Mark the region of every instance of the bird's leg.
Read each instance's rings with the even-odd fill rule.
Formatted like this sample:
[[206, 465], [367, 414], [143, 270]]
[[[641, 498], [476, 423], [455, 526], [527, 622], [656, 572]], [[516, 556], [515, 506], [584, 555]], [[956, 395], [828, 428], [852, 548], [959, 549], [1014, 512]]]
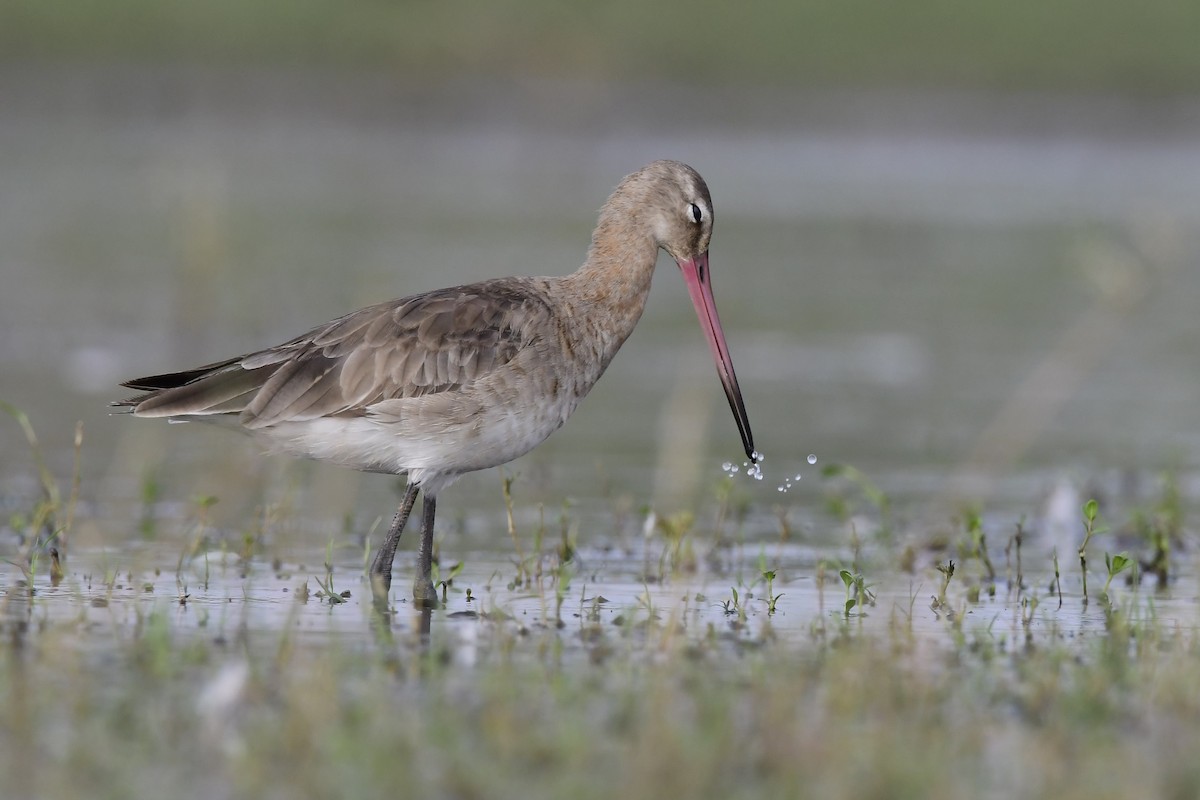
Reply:
[[401, 534], [413, 507], [418, 493], [418, 487], [410, 482], [406, 488], [405, 496], [393, 519], [391, 526], [383, 543], [380, 547], [372, 564], [369, 574], [372, 592], [376, 600], [386, 604], [391, 583], [392, 565]]
[[413, 591], [414, 603], [418, 606], [428, 608], [436, 607], [438, 602], [434, 585], [431, 578], [433, 536], [436, 505], [436, 498], [426, 493], [423, 503], [423, 518], [422, 537], [419, 550], [417, 575], [414, 581]]

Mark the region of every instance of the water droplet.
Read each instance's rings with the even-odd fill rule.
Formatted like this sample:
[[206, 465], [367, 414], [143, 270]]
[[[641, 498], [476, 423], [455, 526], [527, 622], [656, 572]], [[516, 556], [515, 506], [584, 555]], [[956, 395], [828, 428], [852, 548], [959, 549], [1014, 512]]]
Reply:
[[765, 461], [765, 457], [760, 451], [754, 450], [756, 451], [752, 451], [751, 458], [756, 463], [761, 463]]
[[817, 460], [817, 456], [814, 454], [808, 454], [807, 460], [810, 465], [816, 464]]
[[794, 476], [794, 480], [797, 481], [801, 480], [801, 474], [797, 474]]
[[732, 469], [733, 465], [731, 462], [727, 461], [722, 463], [722, 471], [728, 472]]

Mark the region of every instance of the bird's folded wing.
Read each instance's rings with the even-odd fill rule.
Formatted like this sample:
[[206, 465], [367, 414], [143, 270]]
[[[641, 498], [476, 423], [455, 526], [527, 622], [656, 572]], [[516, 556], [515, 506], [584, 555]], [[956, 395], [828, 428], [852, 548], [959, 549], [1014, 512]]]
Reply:
[[262, 428], [284, 421], [299, 421], [328, 416], [365, 414], [370, 406], [384, 401], [411, 398], [464, 389], [511, 361], [530, 341], [530, 331], [544, 328], [537, 323], [552, 313], [540, 295], [522, 282], [507, 279], [435, 291], [361, 309], [276, 347], [188, 372], [129, 381], [129, 387], [152, 390], [152, 394], [121, 401], [143, 416], [196, 416], [237, 413], [246, 428]]

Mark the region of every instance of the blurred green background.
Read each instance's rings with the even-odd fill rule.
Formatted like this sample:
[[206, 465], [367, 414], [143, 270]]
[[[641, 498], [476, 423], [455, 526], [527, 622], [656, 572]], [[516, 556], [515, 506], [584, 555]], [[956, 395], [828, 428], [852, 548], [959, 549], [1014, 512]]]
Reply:
[[402, 80], [423, 82], [473, 74], [635, 81], [661, 79], [701, 85], [762, 85], [811, 88], [896, 87], [1147, 92], [1193, 92], [1200, 86], [1199, 5], [1183, 0], [1038, 2], [1026, 0], [999, 3], [914, 0], [892, 3], [861, 0], [786, 3], [686, 2], [573, 4], [540, 0], [489, 2], [338, 2], [334, 0], [213, 0], [209, 2], [161, 2], [157, 0], [9, 0], [0, 7], [0, 57], [12, 63], [27, 60], [185, 62], [227, 65], [293, 65], [386, 70]]

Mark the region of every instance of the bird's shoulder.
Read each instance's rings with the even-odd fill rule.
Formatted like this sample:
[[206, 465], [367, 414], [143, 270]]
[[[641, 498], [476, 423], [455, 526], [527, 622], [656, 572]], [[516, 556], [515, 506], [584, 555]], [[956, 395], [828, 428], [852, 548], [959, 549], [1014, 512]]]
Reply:
[[325, 357], [339, 358], [354, 354], [372, 353], [377, 358], [387, 353], [400, 353], [422, 359], [443, 353], [494, 352], [498, 363], [505, 363], [536, 331], [537, 324], [552, 315], [550, 304], [532, 279], [509, 278], [435, 290], [367, 307], [313, 330], [296, 341], [301, 348], [318, 352]]

